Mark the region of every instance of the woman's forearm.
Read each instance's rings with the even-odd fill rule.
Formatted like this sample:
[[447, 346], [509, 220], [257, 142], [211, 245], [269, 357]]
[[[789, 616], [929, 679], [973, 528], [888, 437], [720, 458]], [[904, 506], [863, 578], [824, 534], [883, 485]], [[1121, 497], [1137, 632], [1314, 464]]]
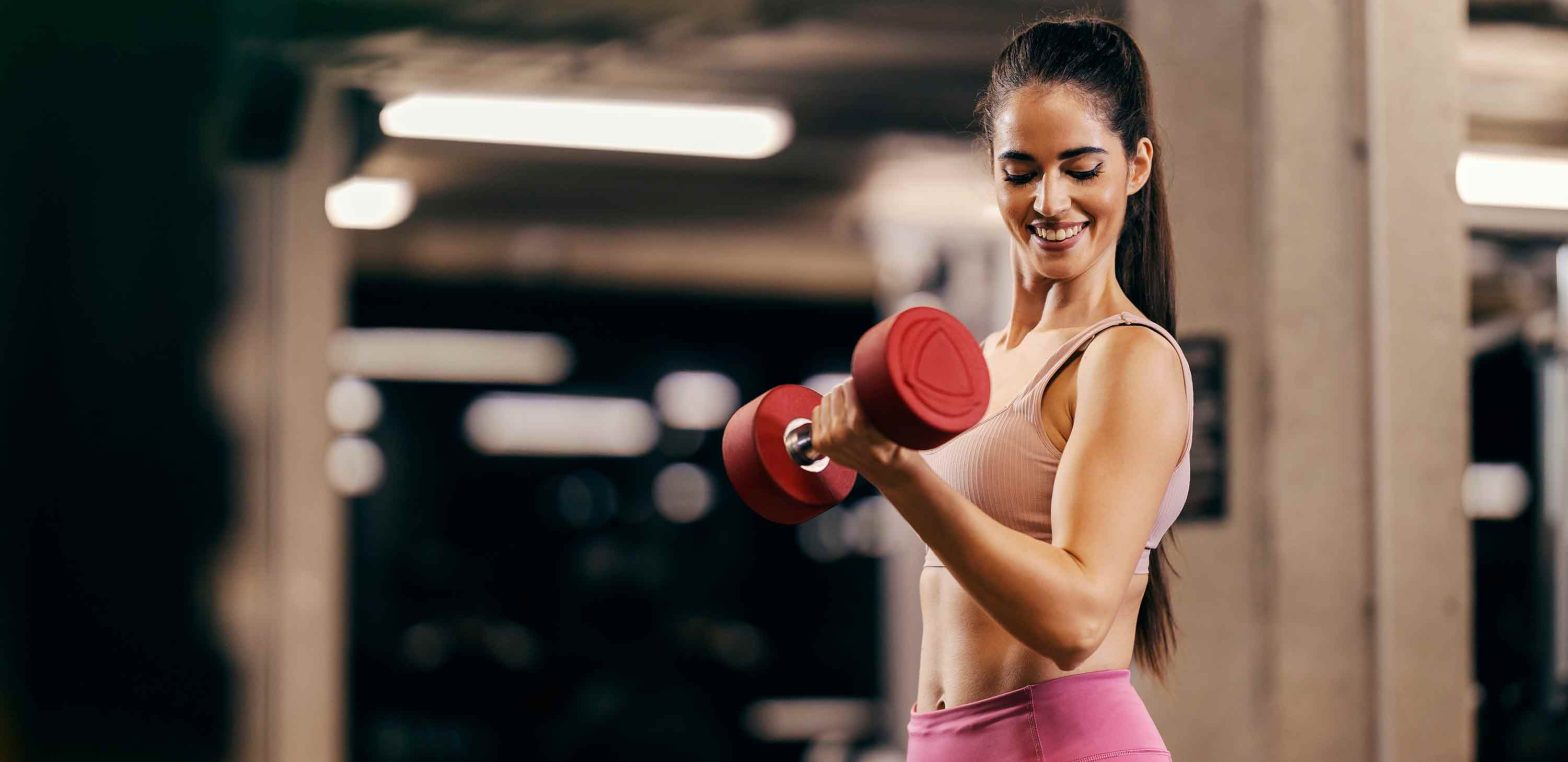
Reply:
[[1070, 552], [1000, 524], [935, 474], [918, 456], [908, 452], [909, 464], [870, 479], [939, 558], [962, 587], [1011, 635], [1065, 669], [1072, 669], [1091, 651], [1096, 627], [1086, 575], [1079, 561]]

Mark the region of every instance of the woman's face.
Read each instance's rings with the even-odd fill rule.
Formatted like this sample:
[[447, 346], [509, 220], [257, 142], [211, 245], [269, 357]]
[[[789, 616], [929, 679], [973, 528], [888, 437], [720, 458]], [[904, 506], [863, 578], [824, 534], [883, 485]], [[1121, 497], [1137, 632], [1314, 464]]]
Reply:
[[998, 108], [993, 126], [992, 157], [997, 203], [1015, 244], [1013, 248], [1023, 274], [1055, 280], [1074, 278], [1113, 250], [1124, 222], [1128, 196], [1138, 191], [1147, 180], [1152, 164], [1152, 142], [1141, 137], [1132, 156], [1122, 149], [1121, 140], [1102, 123], [1093, 104], [1080, 90], [1065, 86], [1030, 85], [1016, 90]]

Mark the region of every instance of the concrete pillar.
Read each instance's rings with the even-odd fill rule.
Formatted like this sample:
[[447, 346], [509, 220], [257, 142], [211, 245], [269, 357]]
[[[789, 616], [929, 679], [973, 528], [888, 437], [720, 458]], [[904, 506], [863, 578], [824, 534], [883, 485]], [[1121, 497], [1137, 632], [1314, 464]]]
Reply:
[[323, 410], [330, 379], [326, 354], [331, 333], [343, 324], [348, 258], [345, 237], [326, 222], [323, 204], [326, 190], [347, 171], [348, 134], [338, 90], [321, 85], [307, 97], [298, 148], [286, 171], [284, 207], [278, 220], [276, 314], [277, 360], [274, 371], [276, 403], [271, 454], [275, 471], [272, 530], [279, 587], [273, 648], [276, 681], [267, 712], [275, 721], [275, 760], [340, 759], [345, 753], [345, 710], [346, 526], [343, 503], [326, 485], [324, 462], [331, 435]]
[[1460, 484], [1469, 454], [1467, 327], [1469, 274], [1465, 232], [1453, 177], [1465, 125], [1459, 55], [1466, 22], [1466, 4], [1457, 0], [1367, 0], [1366, 24], [1371, 300], [1375, 589], [1379, 759], [1468, 760], [1474, 756], [1477, 698], [1473, 682], [1471, 526], [1461, 513]]
[[349, 135], [337, 88], [321, 86], [306, 96], [296, 152], [283, 166], [236, 169], [228, 179], [234, 214], [234, 295], [215, 353], [214, 376], [237, 447], [238, 517], [218, 574], [223, 619], [241, 683], [234, 728], [238, 760], [336, 760], [346, 752], [345, 715], [346, 525], [343, 502], [327, 486], [324, 463], [331, 436], [324, 408], [330, 378], [326, 352], [332, 332], [343, 324], [348, 268], [347, 239], [326, 221], [323, 204], [326, 190], [347, 170]]
[[1262, 321], [1265, 326], [1266, 521], [1269, 527], [1271, 616], [1264, 626], [1271, 642], [1269, 670], [1275, 697], [1276, 755], [1280, 760], [1372, 760], [1376, 706], [1371, 604], [1372, 542], [1370, 353], [1371, 347], [1363, 95], [1365, 67], [1358, 42], [1360, 3], [1353, 0], [1296, 3], [1267, 1], [1259, 9], [1257, 81], [1258, 105], [1253, 130], [1259, 192], [1253, 204], [1259, 225], [1255, 251], [1264, 268]]
[[1452, 176], [1463, 127], [1457, 62], [1465, 9], [1458, 1], [1346, 0], [1168, 3], [1132, 0], [1129, 23], [1150, 61], [1166, 143], [1178, 264], [1179, 334], [1220, 333], [1229, 342], [1230, 514], [1222, 525], [1180, 525], [1175, 604], [1181, 632], [1171, 694], [1141, 679], [1139, 686], [1177, 758], [1316, 760], [1470, 759], [1473, 755], [1468, 525], [1459, 508], [1459, 480], [1467, 459], [1465, 242]]
[[1175, 546], [1168, 556], [1175, 570], [1172, 598], [1178, 629], [1176, 657], [1165, 687], [1135, 670], [1134, 681], [1177, 759], [1246, 760], [1275, 758], [1277, 679], [1270, 667], [1273, 646], [1266, 626], [1274, 609], [1267, 489], [1264, 460], [1266, 387], [1263, 263], [1256, 248], [1255, 126], [1258, 6], [1225, 0], [1172, 3], [1161, 0], [1135, 0], [1128, 5], [1128, 25], [1148, 61], [1155, 90], [1157, 128], [1163, 131], [1164, 157], [1175, 245], [1178, 336], [1217, 335], [1226, 341], [1228, 475], [1227, 516], [1219, 523], [1183, 523], [1174, 528]]

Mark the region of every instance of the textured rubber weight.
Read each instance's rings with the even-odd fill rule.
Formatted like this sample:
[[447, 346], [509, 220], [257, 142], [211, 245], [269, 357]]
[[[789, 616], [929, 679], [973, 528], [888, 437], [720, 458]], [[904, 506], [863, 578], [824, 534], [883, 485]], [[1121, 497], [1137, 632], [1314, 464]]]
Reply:
[[823, 471], [813, 473], [799, 466], [788, 454], [783, 439], [785, 428], [795, 418], [809, 418], [823, 396], [805, 386], [783, 385], [769, 390], [738, 410], [727, 423], [722, 440], [722, 455], [728, 477], [742, 499], [753, 511], [767, 519], [782, 524], [799, 524], [842, 502], [848, 495], [856, 479], [856, 472], [846, 467], [830, 462]]
[[989, 402], [990, 385], [989, 374], [981, 349], [966, 327], [952, 315], [931, 307], [913, 307], [886, 319], [867, 331], [857, 344], [852, 357], [852, 377], [857, 400], [875, 429], [902, 446], [920, 450], [935, 448], [979, 422]]

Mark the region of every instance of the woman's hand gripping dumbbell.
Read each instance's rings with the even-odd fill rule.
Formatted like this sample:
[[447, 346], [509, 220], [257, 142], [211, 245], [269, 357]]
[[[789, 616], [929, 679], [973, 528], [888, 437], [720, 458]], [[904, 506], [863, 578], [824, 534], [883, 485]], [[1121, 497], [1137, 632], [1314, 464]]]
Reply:
[[[923, 451], [937, 447], [977, 423], [988, 407], [990, 384], [988, 370], [979, 347], [966, 327], [950, 314], [930, 307], [912, 307], [884, 320], [862, 335], [852, 354], [852, 389], [857, 407], [874, 428], [894, 444]], [[812, 446], [812, 415], [823, 396], [799, 385], [781, 385], [766, 392], [739, 409], [726, 424], [722, 446], [726, 471], [739, 496], [758, 514], [777, 523], [798, 524], [844, 501], [855, 482], [856, 472], [823, 456]]]

